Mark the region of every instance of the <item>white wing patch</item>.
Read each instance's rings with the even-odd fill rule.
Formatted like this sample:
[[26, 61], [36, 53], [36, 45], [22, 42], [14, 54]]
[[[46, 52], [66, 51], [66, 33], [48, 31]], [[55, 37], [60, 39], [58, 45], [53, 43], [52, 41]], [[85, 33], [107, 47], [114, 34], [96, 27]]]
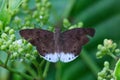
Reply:
[[43, 58], [48, 61], [51, 62], [57, 62], [59, 59], [59, 55], [56, 53], [52, 54], [54, 53], [47, 53]]
[[69, 62], [75, 59], [77, 56], [76, 56], [72, 53], [67, 53], [61, 52], [60, 55], [60, 59], [59, 57], [60, 61], [67, 63], [65, 62]]
[[71, 61], [78, 57], [79, 56], [76, 56], [72, 53], [66, 53], [62, 52], [60, 53], [47, 53], [43, 58], [48, 61], [51, 62], [57, 62], [59, 60], [62, 62], [66, 63]]

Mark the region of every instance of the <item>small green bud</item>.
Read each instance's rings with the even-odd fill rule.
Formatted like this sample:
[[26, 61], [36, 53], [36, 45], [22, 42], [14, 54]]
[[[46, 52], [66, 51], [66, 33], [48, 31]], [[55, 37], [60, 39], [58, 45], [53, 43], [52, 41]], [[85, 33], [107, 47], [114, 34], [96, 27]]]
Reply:
[[69, 19], [64, 19], [63, 22], [63, 26], [66, 28], [70, 26], [71, 25], [69, 21], [67, 20]]
[[15, 40], [15, 34], [11, 34], [10, 36], [10, 40], [13, 40], [11, 41]]
[[112, 80], [116, 80], [113, 78], [109, 79]]
[[14, 29], [10, 29], [9, 32], [10, 35], [15, 33]]
[[5, 43], [8, 45], [12, 44], [12, 40], [9, 40]]
[[99, 50], [101, 50], [103, 46], [100, 44], [99, 44], [97, 48]]
[[8, 26], [6, 27], [5, 28], [5, 32], [8, 32], [10, 29], [10, 27]]
[[37, 50], [34, 50], [33, 53], [33, 55], [36, 55], [38, 53]]
[[109, 67], [109, 62], [107, 61], [105, 61], [104, 64], [105, 67]]
[[36, 3], [36, 6], [39, 10], [41, 7], [41, 3]]
[[107, 48], [103, 46], [101, 49], [102, 52], [104, 52], [108, 49]]
[[18, 51], [19, 53], [23, 53], [24, 49], [23, 48], [19, 48]]
[[103, 56], [101, 51], [98, 51], [96, 54], [97, 59], [98, 58], [102, 58], [102, 56]]
[[12, 50], [14, 49], [14, 46], [13, 45], [9, 45], [9, 50], [13, 51]]
[[21, 21], [21, 19], [17, 16], [16, 15], [14, 22], [15, 20], [15, 23], [19, 24]]
[[6, 33], [2, 33], [1, 38], [6, 39], [7, 39], [7, 34]]
[[98, 76], [98, 80], [102, 80], [104, 79], [100, 76]]
[[100, 73], [100, 76], [104, 77], [106, 74], [106, 70], [102, 70]]
[[1, 50], [6, 50], [7, 45], [6, 47], [6, 45], [1, 45]]
[[35, 18], [38, 16], [38, 12], [36, 11], [34, 11], [32, 17]]
[[51, 7], [51, 3], [49, 2], [47, 2], [46, 5], [47, 8], [50, 8]]
[[109, 63], [110, 62], [106, 61], [105, 60], [104, 65], [107, 71], [108, 68], [109, 70]]
[[29, 26], [31, 22], [27, 20], [25, 24], [25, 25]]
[[45, 15], [45, 11], [44, 13], [43, 11], [39, 13], [40, 16], [44, 16]]
[[53, 31], [55, 29], [51, 26], [49, 26], [48, 29], [49, 31]]
[[25, 56], [28, 58], [32, 57], [31, 56], [28, 52]]
[[14, 58], [18, 57], [18, 53], [16, 52], [15, 52], [12, 54]]
[[45, 7], [43, 7], [42, 6], [41, 11], [45, 11]]
[[112, 40], [105, 39], [104, 41], [104, 45], [109, 48], [113, 47], [112, 46], [112, 42], [113, 44]]
[[73, 25], [69, 27], [69, 31], [71, 29], [77, 28], [77, 25]]
[[22, 2], [22, 8], [26, 10], [28, 9], [28, 4], [24, 2], [23, 4]]
[[114, 49], [118, 46], [116, 45], [118, 44], [114, 43], [112, 44]]
[[78, 23], [78, 28], [82, 28], [83, 27], [83, 23], [81, 22]]
[[120, 49], [115, 49], [115, 53], [120, 53]]
[[32, 49], [32, 45], [29, 43], [28, 42], [27, 47], [30, 49]]

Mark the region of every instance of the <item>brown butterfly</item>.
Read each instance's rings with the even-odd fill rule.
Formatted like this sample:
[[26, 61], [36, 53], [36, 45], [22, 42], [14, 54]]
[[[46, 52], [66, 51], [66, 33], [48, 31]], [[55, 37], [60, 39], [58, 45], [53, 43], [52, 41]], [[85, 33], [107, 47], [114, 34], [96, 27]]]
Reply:
[[77, 28], [65, 31], [66, 32], [62, 32], [61, 33], [60, 28], [56, 28], [55, 31], [55, 33], [45, 30], [39, 29], [25, 29], [20, 31], [20, 35], [30, 42], [32, 45], [36, 46], [37, 49], [41, 56], [46, 60], [50, 62], [57, 62], [59, 60], [63, 62], [69, 62], [73, 60], [77, 57], [78, 57], [79, 54], [82, 48], [82, 46], [86, 44], [89, 40], [88, 35], [92, 37], [94, 36], [95, 30], [92, 28]]

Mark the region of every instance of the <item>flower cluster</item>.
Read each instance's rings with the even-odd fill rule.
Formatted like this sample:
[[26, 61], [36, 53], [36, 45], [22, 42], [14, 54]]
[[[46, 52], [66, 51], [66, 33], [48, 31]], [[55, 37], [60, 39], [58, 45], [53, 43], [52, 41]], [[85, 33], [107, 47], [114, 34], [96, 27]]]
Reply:
[[[34, 26], [29, 24], [31, 24], [31, 22], [33, 22], [35, 24], [36, 22], [37, 26], [39, 23], [39, 26], [42, 26], [46, 24], [48, 20], [49, 16], [49, 12], [51, 4], [48, 0], [36, 0], [35, 5], [35, 7], [31, 8], [29, 7], [28, 2], [30, 0], [25, 0], [23, 4], [22, 3], [22, 7], [26, 13], [26, 10], [29, 14], [29, 15], [25, 17], [25, 26]], [[34, 18], [34, 20], [35, 22], [32, 21]], [[32, 9], [32, 13], [31, 11]]]
[[107, 61], [104, 62], [104, 67], [102, 71], [98, 73], [98, 80], [115, 80], [113, 75], [113, 71], [109, 68], [109, 62]]
[[97, 48], [98, 48], [98, 52], [96, 54], [97, 58], [101, 58], [106, 55], [109, 55], [115, 59], [117, 59], [117, 58], [114, 54], [114, 53], [118, 54], [116, 53], [120, 53], [120, 49], [117, 48], [117, 44], [112, 41], [113, 40], [105, 39], [102, 46], [102, 44], [99, 44]]
[[37, 51], [33, 48], [31, 44], [26, 42], [25, 40], [20, 39], [16, 40], [16, 37], [14, 29], [12, 29], [9, 27], [5, 27], [5, 29], [1, 32], [0, 41], [0, 49], [1, 51], [5, 51], [5, 52], [9, 54], [7, 55], [9, 55], [11, 60], [20, 59], [20, 60], [23, 59], [28, 58], [29, 59], [33, 59], [31, 60], [35, 59], [35, 58]]

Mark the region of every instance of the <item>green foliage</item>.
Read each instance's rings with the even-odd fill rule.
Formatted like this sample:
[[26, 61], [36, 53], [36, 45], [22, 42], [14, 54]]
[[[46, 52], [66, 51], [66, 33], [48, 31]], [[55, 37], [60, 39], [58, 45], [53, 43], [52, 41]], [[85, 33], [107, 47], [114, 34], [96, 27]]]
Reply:
[[115, 71], [114, 69], [115, 80], [120, 80], [120, 60], [118, 60], [116, 64]]
[[100, 58], [101, 58], [106, 55], [109, 55], [115, 59], [117, 59], [115, 55], [113, 54], [116, 53], [116, 54], [120, 52], [120, 49], [116, 48], [117, 46], [117, 44], [115, 42], [114, 44], [112, 40], [105, 39], [102, 46], [100, 43], [98, 46], [98, 50], [99, 50], [96, 54], [97, 57]]
[[[120, 26], [119, 28], [120, 22], [120, 7], [120, 1], [118, 0], [63, 0], [29, 0], [0, 0], [0, 75], [0, 80], [11, 80], [9, 79], [16, 80], [96, 80], [98, 77], [98, 80], [113, 80], [118, 78], [119, 76], [119, 60], [117, 63], [116, 67], [115, 65], [117, 60], [118, 60], [120, 51], [119, 48], [119, 44], [120, 36], [119, 38], [120, 30]], [[63, 31], [75, 28], [86, 27], [94, 27], [96, 30], [95, 36], [91, 39], [89, 43], [84, 46], [80, 54], [80, 57], [73, 61], [65, 64], [60, 62], [54, 64], [52, 63], [47, 62], [40, 57], [35, 48], [29, 43], [23, 39], [19, 36], [19, 30], [29, 28], [38, 28], [45, 29], [50, 31], [54, 31], [54, 27], [61, 18], [63, 21], [61, 25]], [[97, 51], [96, 57], [100, 59], [100, 60], [96, 59], [95, 55], [96, 51]], [[104, 62], [104, 67], [102, 66], [102, 62]], [[98, 51], [96, 49], [97, 44], [98, 46]], [[111, 40], [107, 39], [105, 38], [110, 38]], [[102, 43], [103, 39], [104, 41], [102, 45]], [[103, 68], [101, 71], [99, 70]]]
[[97, 51], [96, 55], [98, 58], [102, 58], [106, 55], [112, 56], [111, 57], [115, 60], [119, 60], [116, 62], [118, 63], [114, 63], [115, 67], [114, 65], [115, 68], [114, 69], [110, 69], [110, 63], [107, 61], [104, 62], [104, 65], [103, 70], [98, 73], [98, 80], [119, 80], [120, 78], [120, 60], [117, 59], [119, 59], [120, 51], [119, 47], [118, 49], [117, 46], [117, 44], [111, 40], [105, 39], [104, 40], [103, 45], [101, 44], [98, 45], [98, 53]]
[[109, 62], [105, 61], [104, 63], [104, 67], [102, 71], [98, 73], [98, 80], [114, 80], [113, 72], [109, 67]]

